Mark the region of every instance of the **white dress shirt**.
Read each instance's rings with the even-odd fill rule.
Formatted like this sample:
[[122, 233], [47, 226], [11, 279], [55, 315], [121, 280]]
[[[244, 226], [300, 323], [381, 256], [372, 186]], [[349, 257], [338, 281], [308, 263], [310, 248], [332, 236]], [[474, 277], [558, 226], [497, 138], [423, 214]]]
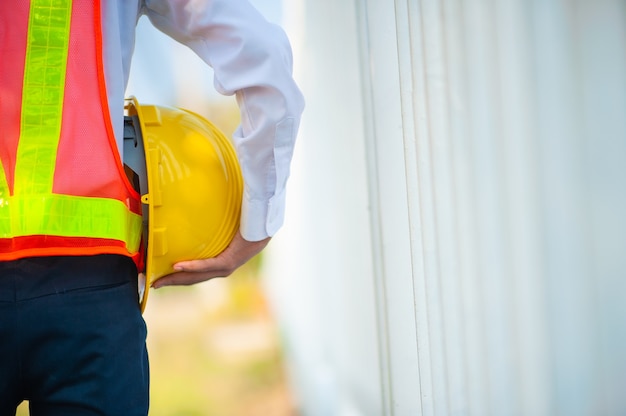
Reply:
[[226, 95], [235, 94], [241, 115], [241, 123], [233, 138], [245, 181], [240, 231], [246, 240], [255, 241], [274, 235], [283, 223], [285, 204], [285, 190], [295, 139], [304, 105], [302, 96], [292, 77], [292, 56], [288, 39], [281, 28], [266, 21], [247, 0], [103, 0], [103, 37], [105, 73], [110, 110], [119, 149], [123, 149], [122, 121], [124, 92], [128, 81], [134, 45], [136, 24], [141, 15], [146, 15], [155, 27], [191, 49], [213, 69], [215, 90]]

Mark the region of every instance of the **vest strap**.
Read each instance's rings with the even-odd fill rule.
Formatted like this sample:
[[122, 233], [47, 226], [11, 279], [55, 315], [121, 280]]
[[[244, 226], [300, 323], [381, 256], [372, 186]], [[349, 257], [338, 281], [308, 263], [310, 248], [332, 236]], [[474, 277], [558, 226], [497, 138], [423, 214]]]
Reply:
[[139, 242], [136, 236], [141, 234], [142, 220], [141, 216], [131, 212], [123, 202], [113, 199], [49, 194], [47, 195], [20, 195], [0, 199], [0, 238], [12, 238], [33, 235], [45, 235], [65, 237], [87, 237], [109, 239], [123, 241], [129, 252], [134, 253], [139, 249]]
[[28, 26], [27, 45], [24, 74], [21, 131], [16, 163], [14, 194], [43, 194], [52, 192], [58, 145], [63, 115], [63, 106], [72, 6], [72, 0], [31, 0], [31, 9]]

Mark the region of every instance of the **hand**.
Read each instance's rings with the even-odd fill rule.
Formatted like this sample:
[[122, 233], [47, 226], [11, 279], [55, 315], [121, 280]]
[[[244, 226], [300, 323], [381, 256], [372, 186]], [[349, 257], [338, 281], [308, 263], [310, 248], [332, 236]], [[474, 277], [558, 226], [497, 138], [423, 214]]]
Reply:
[[174, 265], [175, 272], [159, 279], [152, 284], [153, 289], [173, 285], [190, 285], [209, 280], [216, 277], [227, 277], [266, 247], [272, 237], [256, 242], [251, 242], [244, 239], [238, 231], [237, 233], [227, 248], [221, 253], [213, 258], [179, 262]]

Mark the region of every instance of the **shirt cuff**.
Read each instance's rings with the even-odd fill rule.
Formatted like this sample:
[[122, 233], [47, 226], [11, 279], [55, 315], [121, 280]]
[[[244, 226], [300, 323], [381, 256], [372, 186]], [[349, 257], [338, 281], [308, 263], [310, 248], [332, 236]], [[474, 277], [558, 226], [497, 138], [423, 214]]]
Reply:
[[243, 238], [248, 241], [259, 241], [275, 235], [278, 230], [282, 227], [284, 221], [286, 193], [284, 189], [281, 192], [275, 195], [267, 201], [261, 200], [252, 200], [244, 195], [242, 206], [240, 231]]

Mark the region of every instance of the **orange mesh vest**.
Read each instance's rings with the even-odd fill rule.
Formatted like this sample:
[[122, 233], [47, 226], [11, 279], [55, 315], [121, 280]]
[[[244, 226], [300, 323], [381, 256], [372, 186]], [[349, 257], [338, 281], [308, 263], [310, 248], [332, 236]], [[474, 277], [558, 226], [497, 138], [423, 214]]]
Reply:
[[141, 208], [139, 196], [132, 188], [124, 172], [111, 125], [103, 69], [100, 0], [1, 0], [0, 8], [0, 260], [11, 260], [28, 256], [114, 254], [137, 257], [141, 233]]

